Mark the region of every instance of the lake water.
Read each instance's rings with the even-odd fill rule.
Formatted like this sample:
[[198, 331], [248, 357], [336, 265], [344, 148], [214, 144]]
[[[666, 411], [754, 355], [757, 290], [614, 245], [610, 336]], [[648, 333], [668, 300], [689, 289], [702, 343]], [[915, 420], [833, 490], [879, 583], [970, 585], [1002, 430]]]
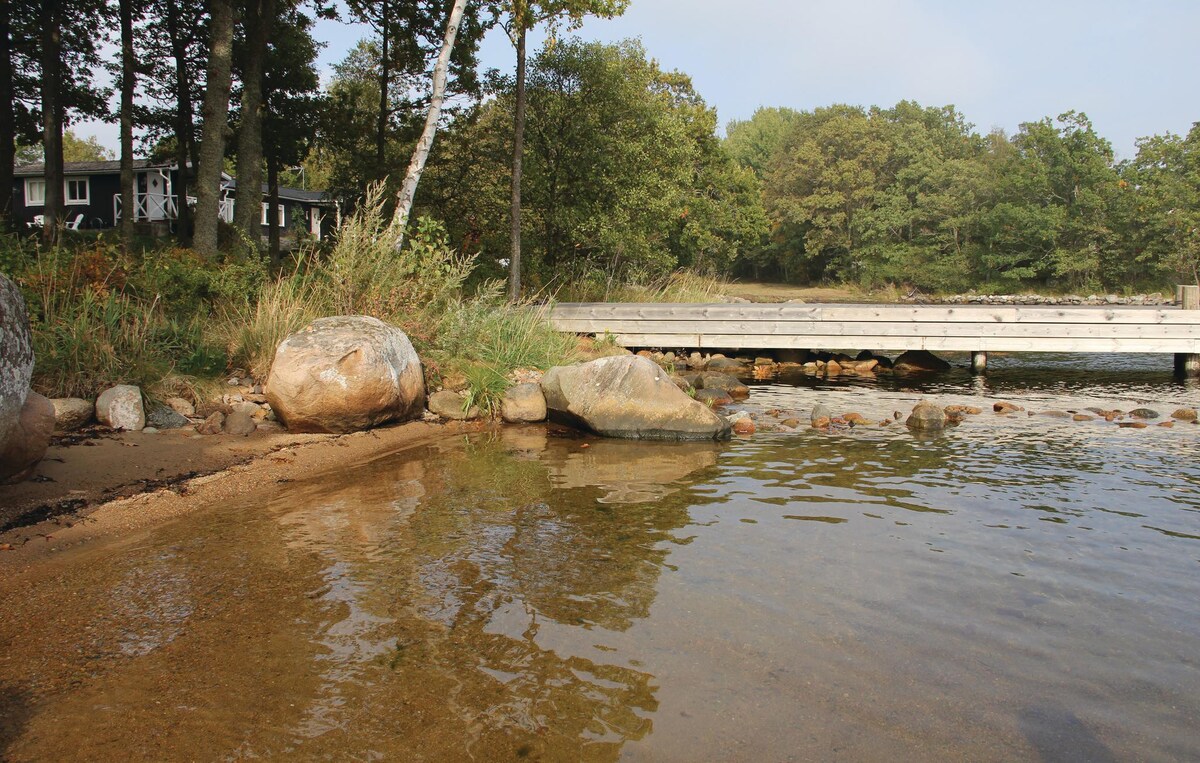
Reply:
[[802, 376], [756, 386], [747, 409], [795, 411], [804, 421], [814, 402], [879, 421], [925, 397], [987, 409], [938, 437], [916, 438], [900, 426], [765, 433], [723, 444], [649, 444], [565, 435], [538, 426], [446, 439], [188, 516], [127, 538], [70, 552], [16, 589], [0, 581], [0, 746], [12, 760], [782, 760], [1195, 760], [1200, 747], [1200, 425], [1122, 429], [1113, 424], [990, 412], [993, 400], [1011, 400], [1033, 411], [1149, 407], [1164, 413], [1200, 403], [1200, 389], [1171, 378], [1169, 357], [994, 357], [986, 380], [958, 371], [926, 379], [829, 382]]

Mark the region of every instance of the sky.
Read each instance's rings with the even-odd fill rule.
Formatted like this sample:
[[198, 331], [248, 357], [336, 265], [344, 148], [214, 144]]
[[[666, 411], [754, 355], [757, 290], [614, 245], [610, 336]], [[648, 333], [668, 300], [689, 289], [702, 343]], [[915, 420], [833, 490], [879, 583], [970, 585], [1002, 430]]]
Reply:
[[[889, 106], [908, 98], [930, 107], [952, 104], [982, 133], [998, 127], [1012, 134], [1023, 123], [1073, 110], [1085, 112], [1121, 158], [1133, 158], [1138, 137], [1168, 132], [1185, 133], [1200, 116], [1200, 49], [1194, 38], [1200, 26], [1200, 1], [1180, 0], [823, 0], [634, 0], [624, 16], [611, 20], [589, 18], [578, 33], [583, 39], [610, 42], [637, 37], [662, 67], [690, 74], [697, 91], [717, 111], [722, 126], [732, 119], [747, 119], [761, 106], [784, 106], [801, 110], [837, 103]], [[319, 61], [325, 73], [366, 33], [363, 28], [322, 21], [316, 36], [327, 43]], [[490, 33], [481, 50], [481, 65], [511, 72], [516, 54], [500, 31]], [[79, 134], [97, 133], [105, 145], [116, 146], [116, 126], [82, 124]]]

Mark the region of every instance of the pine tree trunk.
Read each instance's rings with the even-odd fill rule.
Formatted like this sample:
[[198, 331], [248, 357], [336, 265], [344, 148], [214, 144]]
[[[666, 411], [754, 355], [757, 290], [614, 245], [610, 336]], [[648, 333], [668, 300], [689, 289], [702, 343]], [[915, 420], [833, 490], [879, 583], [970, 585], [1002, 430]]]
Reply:
[[376, 134], [376, 173], [384, 173], [387, 130], [390, 113], [389, 93], [390, 85], [390, 76], [389, 33], [390, 29], [389, 6], [387, 0], [383, 0], [380, 13], [381, 55], [379, 89], [379, 99]]
[[187, 55], [187, 46], [179, 17], [179, 3], [173, 0], [167, 4], [167, 23], [175, 69], [175, 121], [177, 177], [173, 190], [177, 205], [177, 237], [182, 245], [189, 246], [191, 242], [191, 209], [186, 202], [195, 166], [191, 156], [193, 111], [189, 65]]
[[[247, 29], [247, 53], [241, 103], [241, 122], [238, 133], [236, 173], [237, 177], [238, 197], [257, 200], [261, 197], [263, 155], [262, 126], [264, 108], [263, 85], [264, 63], [275, 13], [275, 0], [261, 0], [248, 4], [245, 25]], [[236, 204], [234, 224], [256, 244], [261, 241], [260, 206], [256, 204]]]
[[416, 145], [405, 178], [398, 195], [398, 201], [392, 223], [400, 233], [397, 239], [396, 248], [401, 248], [405, 230], [414, 200], [417, 187], [434, 140], [445, 94], [450, 57], [463, 16], [466, 0], [455, 0], [448, 21], [442, 47], [433, 72], [433, 85], [429, 110], [422, 134]]
[[510, 204], [511, 236], [510, 271], [508, 287], [508, 297], [511, 302], [519, 301], [521, 291], [521, 191], [526, 99], [525, 81], [526, 77], [526, 41], [527, 31], [522, 19], [517, 42], [516, 96], [511, 183], [511, 200]]
[[119, 0], [119, 8], [121, 35], [122, 60], [120, 108], [120, 183], [121, 205], [120, 237], [123, 247], [128, 251], [132, 246], [135, 227], [134, 173], [133, 168], [133, 108], [135, 81], [135, 61], [132, 16], [132, 0]]
[[[202, 112], [203, 122], [197, 172], [197, 200], [194, 241], [194, 247], [202, 256], [215, 257], [218, 252], [218, 242], [221, 174], [224, 156], [231, 86], [232, 46], [234, 19], [232, 0], [210, 0], [211, 36], [204, 103]], [[259, 205], [255, 194], [247, 196], [241, 203]]]
[[59, 90], [62, 80], [61, 25], [61, 3], [57, 0], [41, 0], [41, 100], [43, 128], [45, 195], [43, 213], [43, 240], [48, 244], [54, 244], [58, 242], [64, 207], [63, 132], [61, 94]]
[[11, 230], [13, 226], [12, 217], [12, 207], [14, 179], [15, 143], [15, 120], [12, 106], [13, 98], [13, 74], [11, 52], [11, 0], [0, 0], [0, 191], [0, 231]]

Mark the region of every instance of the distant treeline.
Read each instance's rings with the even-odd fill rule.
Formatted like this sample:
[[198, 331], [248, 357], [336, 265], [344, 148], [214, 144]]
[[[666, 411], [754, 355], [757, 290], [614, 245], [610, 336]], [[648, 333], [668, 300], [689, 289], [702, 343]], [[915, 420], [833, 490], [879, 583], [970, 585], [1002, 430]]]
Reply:
[[[891, 283], [939, 291], [1028, 289], [1073, 291], [1163, 288], [1178, 281], [1195, 282], [1200, 253], [1200, 132], [1144, 138], [1132, 161], [1115, 162], [1111, 143], [1098, 135], [1086, 115], [1074, 112], [1023, 124], [1015, 134], [979, 134], [953, 106], [927, 107], [906, 100], [890, 108], [836, 105], [809, 111], [764, 107], [749, 120], [730, 122], [723, 141], [715, 137], [716, 117], [683, 74], [661, 71], [637, 42], [609, 45], [563, 39], [537, 56], [531, 66], [525, 178], [525, 241], [532, 283], [589, 279], [637, 280], [675, 267], [796, 282], [849, 282], [871, 287]], [[441, 138], [421, 197], [427, 211], [446, 221], [463, 247], [504, 255], [507, 230], [507, 167], [512, 115], [511, 83], [499, 80], [492, 100], [458, 118]]]
[[764, 205], [772, 226], [767, 245], [749, 255], [740, 267], [793, 280], [824, 280], [904, 283], [935, 290], [1044, 288], [1078, 290], [1158, 286], [1177, 280], [1195, 282], [1200, 252], [1200, 127], [1183, 137], [1168, 135], [1141, 139], [1133, 161], [1115, 162], [1111, 144], [1097, 134], [1085, 114], [1074, 112], [1023, 124], [1015, 135], [977, 133], [952, 106], [933, 108], [906, 101], [886, 109], [837, 105], [805, 113], [783, 108], [760, 109], [750, 120], [730, 123], [724, 146], [740, 165], [752, 168], [762, 184]]

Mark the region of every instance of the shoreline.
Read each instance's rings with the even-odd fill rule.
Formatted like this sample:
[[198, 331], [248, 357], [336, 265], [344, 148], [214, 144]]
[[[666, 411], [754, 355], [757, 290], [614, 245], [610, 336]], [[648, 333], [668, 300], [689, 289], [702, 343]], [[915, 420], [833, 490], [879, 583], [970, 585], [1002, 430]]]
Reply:
[[[250, 492], [297, 479], [309, 478], [421, 445], [448, 435], [485, 431], [489, 425], [481, 422], [438, 422], [413, 421], [347, 434], [289, 434], [285, 432], [243, 438], [209, 437], [148, 444], [149, 438], [164, 438], [163, 434], [146, 435], [138, 432], [113, 433], [82, 457], [81, 444], [52, 446], [37, 474], [60, 471], [72, 477], [46, 482], [26, 482], [0, 488], [0, 519], [7, 523], [33, 515], [33, 520], [0, 533], [0, 572], [10, 575], [50, 554], [80, 547], [117, 534], [129, 538], [140, 530]], [[128, 458], [125, 448], [161, 445], [149, 458]], [[173, 471], [158, 464], [177, 458]], [[47, 510], [62, 509], [50, 517], [43, 516]]]

